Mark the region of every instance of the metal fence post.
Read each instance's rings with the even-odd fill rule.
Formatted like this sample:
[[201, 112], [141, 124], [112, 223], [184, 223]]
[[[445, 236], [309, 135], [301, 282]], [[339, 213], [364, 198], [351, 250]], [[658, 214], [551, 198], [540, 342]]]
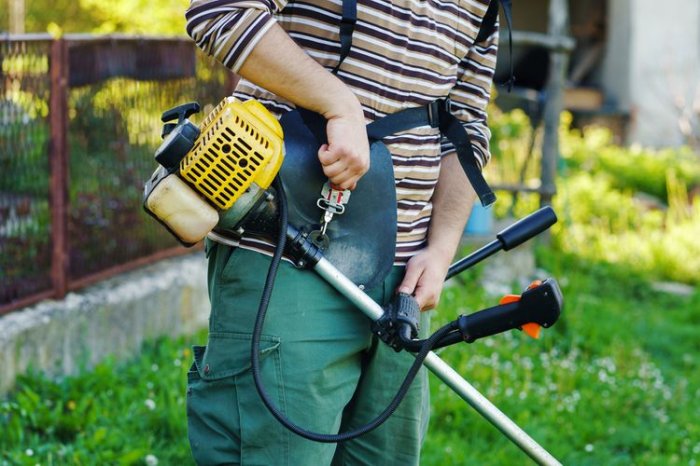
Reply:
[[[180, 38], [155, 38], [117, 35], [113, 36], [67, 35], [57, 40], [46, 34], [0, 35], [4, 87], [17, 86], [33, 102], [48, 103], [48, 111], [30, 115], [12, 93], [2, 102], [5, 119], [16, 125], [3, 133], [0, 151], [8, 151], [12, 163], [9, 171], [0, 175], [4, 182], [0, 227], [0, 315], [30, 305], [44, 299], [64, 297], [68, 291], [76, 290], [117, 274], [169, 257], [188, 254], [193, 251], [182, 247], [141, 210], [140, 197], [143, 182], [153, 171], [152, 152], [160, 142], [143, 124], [133, 128], [124, 123], [129, 109], [137, 108], [139, 115], [157, 120], [160, 110], [172, 104], [172, 95], [191, 95], [208, 102], [215, 102], [234, 88], [238, 76], [196, 50], [191, 40]], [[97, 164], [107, 163], [112, 176], [104, 188], [96, 179]], [[104, 90], [125, 99], [95, 106], [95, 97]], [[13, 200], [22, 198], [21, 220], [15, 220], [16, 205], [4, 201], [6, 193]], [[5, 227], [8, 209], [14, 209], [8, 231]], [[196, 73], [197, 65], [212, 68], [201, 76]], [[37, 233], [23, 230], [25, 224], [38, 225]], [[129, 152], [128, 164], [116, 159]], [[4, 254], [9, 244], [13, 254]]]
[[50, 104], [49, 113], [50, 137], [49, 152], [50, 174], [51, 233], [52, 247], [51, 273], [54, 295], [55, 299], [65, 297], [68, 289], [69, 267], [68, 215], [68, 148], [67, 137], [68, 115], [68, 54], [66, 41], [60, 38], [52, 41], [50, 52]]

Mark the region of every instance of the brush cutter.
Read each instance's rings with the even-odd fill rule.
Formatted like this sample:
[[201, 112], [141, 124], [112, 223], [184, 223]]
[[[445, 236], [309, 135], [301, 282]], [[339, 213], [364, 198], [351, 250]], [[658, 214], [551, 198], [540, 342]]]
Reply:
[[[276, 245], [253, 333], [251, 355], [253, 376], [262, 401], [280, 422], [298, 435], [320, 442], [338, 442], [357, 437], [380, 425], [394, 412], [421, 366], [425, 366], [539, 464], [555, 465], [560, 463], [438, 356], [433, 349], [485, 337], [519, 328], [537, 339], [541, 328], [549, 328], [559, 318], [563, 300], [556, 281], [550, 278], [533, 284], [520, 295], [508, 295], [499, 305], [456, 318], [424, 340], [417, 339], [419, 308], [413, 296], [400, 294], [384, 308], [362, 291], [381, 281], [393, 264], [396, 231], [396, 204], [391, 157], [381, 141], [371, 141], [372, 169], [365, 175], [349, 203], [350, 192], [335, 189], [325, 181], [316, 154], [324, 123], [318, 118], [296, 111], [285, 114], [279, 122], [260, 104], [253, 100], [243, 103], [231, 97], [220, 103], [198, 127], [187, 118], [200, 110], [195, 103], [180, 106], [163, 113], [164, 139], [155, 156], [160, 165], [145, 185], [144, 208], [187, 247], [205, 238], [234, 246], [243, 235], [254, 234]], [[290, 421], [272, 402], [261, 382], [259, 362], [259, 341], [277, 269], [283, 256], [300, 268], [313, 270], [370, 318], [372, 331], [395, 350], [412, 352], [416, 359], [393, 400], [374, 421], [350, 432], [327, 434], [310, 432]], [[448, 279], [502, 250], [510, 250], [549, 228], [558, 219], [551, 208], [545, 207], [496, 234], [497, 239], [449, 267]], [[371, 239], [367, 233], [368, 224], [372, 229]]]

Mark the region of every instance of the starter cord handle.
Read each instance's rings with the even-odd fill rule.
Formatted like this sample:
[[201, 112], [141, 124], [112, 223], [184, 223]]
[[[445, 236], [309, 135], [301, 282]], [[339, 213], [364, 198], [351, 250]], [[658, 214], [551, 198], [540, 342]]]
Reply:
[[162, 113], [161, 117], [161, 121], [165, 123], [172, 121], [177, 119], [178, 123], [182, 123], [185, 119], [194, 114], [199, 113], [201, 108], [198, 102], [191, 102], [171, 108]]

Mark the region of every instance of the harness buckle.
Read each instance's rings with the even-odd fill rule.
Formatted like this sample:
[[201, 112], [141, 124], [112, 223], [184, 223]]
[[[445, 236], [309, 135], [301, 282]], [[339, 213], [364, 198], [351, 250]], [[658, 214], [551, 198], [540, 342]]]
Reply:
[[444, 98], [446, 99], [441, 99], [440, 102], [442, 103], [444, 111], [449, 114], [452, 115], [452, 105], [451, 98], [449, 97]]
[[449, 96], [445, 98], [436, 100], [432, 102], [427, 106], [428, 116], [428, 120], [431, 127], [436, 128], [440, 128], [440, 116], [441, 110], [451, 115], [451, 100]]
[[436, 100], [427, 105], [428, 118], [428, 122], [432, 128], [439, 128], [440, 124], [440, 120], [439, 116], [440, 112], [440, 100]]

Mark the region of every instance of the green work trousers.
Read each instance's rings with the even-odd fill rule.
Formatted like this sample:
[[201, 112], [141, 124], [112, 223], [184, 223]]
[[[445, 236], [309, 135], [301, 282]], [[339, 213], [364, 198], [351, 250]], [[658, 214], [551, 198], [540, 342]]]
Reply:
[[[251, 334], [270, 258], [262, 254], [208, 242], [209, 288], [212, 309], [207, 347], [194, 347], [195, 361], [188, 375], [187, 405], [189, 438], [193, 455], [198, 465], [260, 465], [273, 466], [362, 465], [418, 465], [420, 448], [427, 428], [429, 405], [427, 376], [424, 368], [413, 383], [407, 396], [389, 420], [377, 429], [357, 439], [339, 444], [318, 443], [303, 438], [289, 431], [273, 418], [259, 398], [250, 370]], [[388, 404], [397, 390], [414, 358], [406, 353], [396, 353], [372, 335], [368, 318], [314, 272], [298, 269], [284, 261], [280, 266], [261, 340], [261, 371], [266, 390], [277, 407], [298, 426], [320, 433], [335, 433], [359, 427], [374, 419]], [[396, 267], [381, 285], [366, 292], [382, 305], [391, 298], [403, 274], [403, 267]], [[427, 313], [421, 316], [423, 333], [428, 329]]]

